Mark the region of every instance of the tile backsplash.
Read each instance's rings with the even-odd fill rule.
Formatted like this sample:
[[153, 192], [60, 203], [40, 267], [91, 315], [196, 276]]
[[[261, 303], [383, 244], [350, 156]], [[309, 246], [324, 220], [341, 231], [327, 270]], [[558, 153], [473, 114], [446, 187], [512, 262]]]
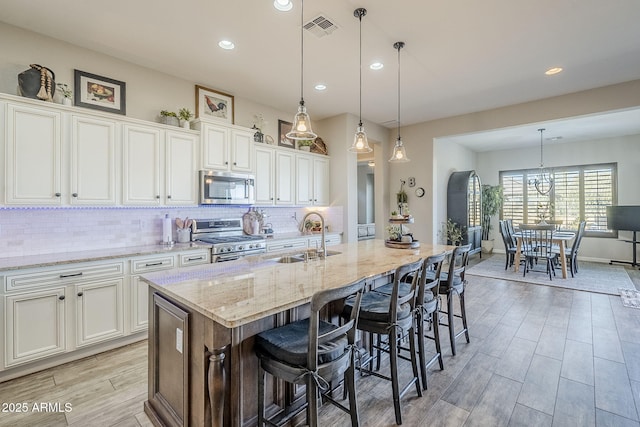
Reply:
[[[162, 219], [167, 213], [172, 219], [189, 217], [194, 219], [215, 218], [240, 218], [249, 208], [236, 206], [227, 207], [213, 206], [209, 207], [177, 208], [169, 207], [155, 208], [0, 208], [0, 258], [7, 257], [124, 247], [157, 244], [162, 240]], [[298, 231], [298, 223], [306, 213], [315, 209], [294, 207], [259, 207], [267, 216], [264, 222], [272, 224], [275, 233], [289, 233]], [[342, 232], [342, 207], [321, 208], [330, 231]]]

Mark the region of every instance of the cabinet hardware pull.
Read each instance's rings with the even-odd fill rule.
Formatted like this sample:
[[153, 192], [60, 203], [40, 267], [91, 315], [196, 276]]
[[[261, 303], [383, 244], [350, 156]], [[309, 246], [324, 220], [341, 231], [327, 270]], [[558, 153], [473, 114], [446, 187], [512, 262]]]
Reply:
[[65, 278], [81, 276], [83, 275], [83, 272], [77, 272], [79, 273], [67, 274], [62, 274], [58, 277], [62, 278]]
[[160, 195], [158, 195], [157, 194], [156, 199], [160, 199]]
[[62, 295], [58, 297], [59, 300], [63, 300], [66, 298], [64, 297], [66, 296]]
[[228, 165], [230, 163], [227, 161], [225, 161], [225, 165]]
[[155, 263], [146, 263], [145, 266], [149, 267], [154, 266], [163, 265], [163, 262], [157, 262]]
[[77, 295], [78, 297], [82, 297], [83, 296], [83, 292], [79, 292]]
[[237, 164], [236, 162], [233, 163], [235, 167]]
[[188, 258], [187, 261], [203, 260], [204, 258], [204, 256], [199, 256], [201, 257]]
[[285, 245], [282, 247], [286, 248], [290, 248], [293, 247], [293, 244], [288, 244], [290, 245]]
[[74, 193], [73, 192], [72, 197], [78, 197], [78, 193]]
[[56, 193], [55, 194], [56, 197], [60, 197], [61, 195], [62, 194], [58, 192]]
[[171, 195], [168, 195], [167, 198], [170, 199], [171, 199]]

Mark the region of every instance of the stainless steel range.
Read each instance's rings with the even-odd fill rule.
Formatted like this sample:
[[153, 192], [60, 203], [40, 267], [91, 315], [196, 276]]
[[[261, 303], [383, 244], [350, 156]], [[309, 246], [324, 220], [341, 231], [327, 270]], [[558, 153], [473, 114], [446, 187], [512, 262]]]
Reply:
[[234, 260], [244, 256], [262, 253], [266, 252], [266, 240], [263, 236], [253, 235], [245, 235], [243, 232], [243, 222], [241, 218], [239, 219], [198, 219], [193, 221], [192, 228], [192, 240], [210, 244], [212, 244], [212, 262], [221, 262]]

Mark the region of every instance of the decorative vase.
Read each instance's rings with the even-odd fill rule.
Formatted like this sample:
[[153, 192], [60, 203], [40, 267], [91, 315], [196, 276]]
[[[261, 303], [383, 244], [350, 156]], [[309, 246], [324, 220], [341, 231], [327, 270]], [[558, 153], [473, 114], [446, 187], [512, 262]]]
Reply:
[[18, 75], [18, 81], [20, 93], [22, 96], [35, 99], [40, 99], [52, 102], [56, 87], [55, 80], [55, 75], [53, 71], [46, 67], [41, 66], [37, 64], [31, 64], [29, 69], [24, 71]]
[[258, 131], [254, 133], [254, 142], [258, 142], [262, 143], [263, 141], [263, 137], [264, 137], [263, 133], [259, 130]]
[[190, 129], [190, 121], [186, 120], [183, 120], [182, 123], [182, 127], [186, 129]]
[[62, 97], [62, 104], [68, 106], [72, 106], [73, 104], [71, 98], [64, 97], [63, 99]]
[[179, 121], [177, 117], [167, 116], [160, 116], [160, 123], [168, 125], [177, 126], [179, 126]]
[[303, 151], [310, 152], [310, 146], [301, 146], [300, 145], [299, 150]]

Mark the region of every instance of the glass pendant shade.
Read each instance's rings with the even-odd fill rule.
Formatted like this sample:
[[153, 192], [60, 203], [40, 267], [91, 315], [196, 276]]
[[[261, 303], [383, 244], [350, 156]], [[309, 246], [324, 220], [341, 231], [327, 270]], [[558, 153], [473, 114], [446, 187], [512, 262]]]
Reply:
[[363, 8], [359, 8], [354, 11], [354, 16], [360, 20], [360, 44], [359, 50], [360, 54], [359, 59], [360, 64], [359, 99], [359, 123], [354, 136], [354, 141], [348, 151], [358, 153], [369, 153], [374, 150], [369, 145], [362, 121], [362, 17], [366, 15], [367, 11]]
[[374, 150], [369, 146], [367, 137], [361, 122], [356, 131], [352, 145], [349, 149], [350, 152], [361, 153], [369, 153]]
[[405, 43], [403, 42], [396, 42], [393, 46], [398, 52], [398, 121], [398, 134], [391, 158], [388, 161], [392, 163], [402, 163], [410, 161], [406, 154], [405, 148], [402, 141], [400, 133], [400, 66], [400, 50], [404, 47]]
[[291, 131], [286, 134], [287, 138], [295, 140], [314, 140], [317, 138], [317, 134], [312, 131], [310, 118], [306, 111], [303, 94], [304, 92], [304, 0], [301, 0], [301, 17], [300, 15], [301, 29], [301, 81], [300, 88], [301, 96], [298, 111], [294, 118]]
[[410, 161], [406, 154], [405, 148], [402, 141], [400, 137], [397, 138], [392, 155], [388, 162], [397, 163], [401, 163]]
[[297, 114], [295, 115], [294, 120], [291, 131], [286, 134], [286, 138], [297, 140], [313, 140], [318, 136], [313, 131], [311, 127], [311, 123], [310, 118], [306, 111], [303, 101], [299, 105]]

